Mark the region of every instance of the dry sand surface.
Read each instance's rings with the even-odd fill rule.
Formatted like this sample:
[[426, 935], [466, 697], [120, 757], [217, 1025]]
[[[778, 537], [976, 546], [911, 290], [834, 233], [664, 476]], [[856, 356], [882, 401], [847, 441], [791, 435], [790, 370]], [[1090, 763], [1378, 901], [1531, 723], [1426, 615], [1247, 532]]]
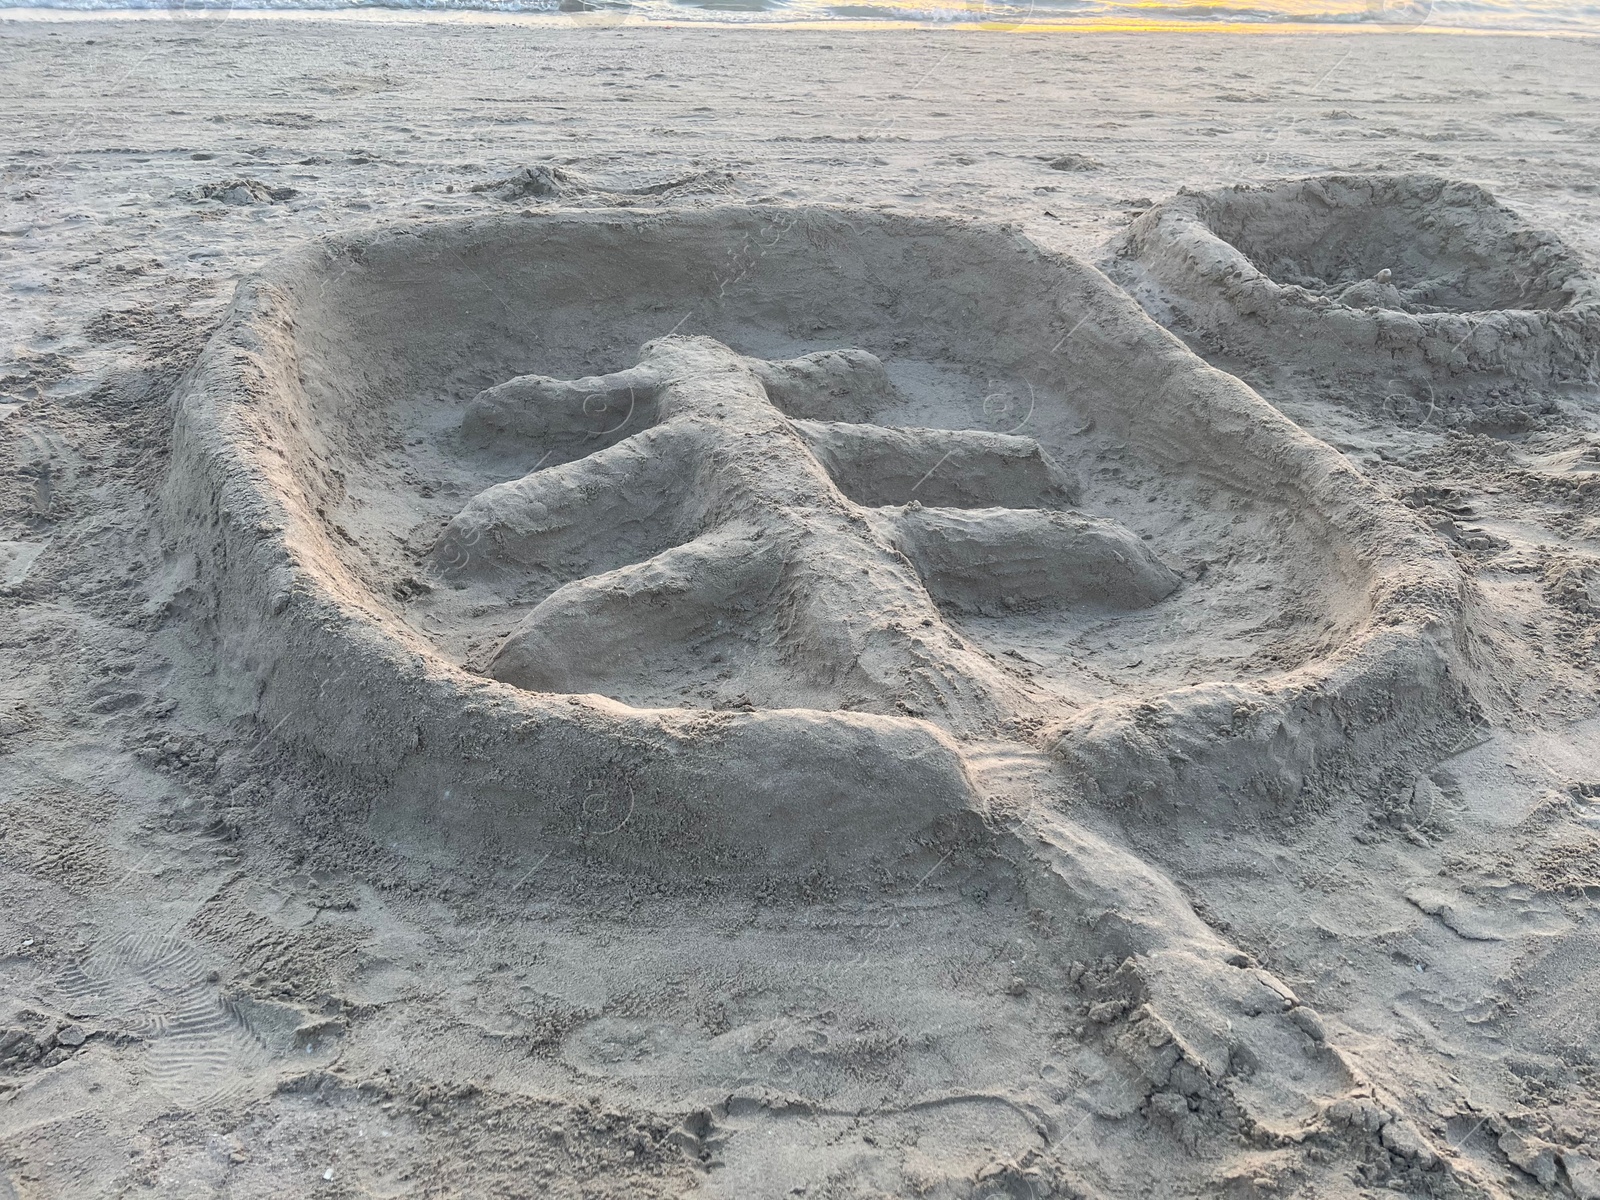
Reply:
[[935, 1197], [1600, 1196], [1600, 221], [1600, 41], [1425, 36], [1035, 36], [156, 18], [0, 24], [0, 313], [0, 1197]]

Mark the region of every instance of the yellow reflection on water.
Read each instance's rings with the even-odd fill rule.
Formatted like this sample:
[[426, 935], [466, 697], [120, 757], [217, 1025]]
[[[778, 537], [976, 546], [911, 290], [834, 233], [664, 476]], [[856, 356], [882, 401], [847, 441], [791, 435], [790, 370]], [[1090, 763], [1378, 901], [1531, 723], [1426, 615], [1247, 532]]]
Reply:
[[[1222, 16], [1184, 18], [1173, 14], [1200, 11], [1269, 16], [1258, 0], [1120, 0], [1121, 15], [1082, 15], [1028, 5], [1030, 0], [828, 0], [827, 7], [860, 15], [839, 16], [781, 15], [768, 11], [755, 20], [710, 15], [704, 10], [679, 11], [656, 5], [593, 12], [569, 13], [363, 6], [338, 9], [222, 9], [230, 20], [298, 20], [422, 24], [476, 24], [579, 28], [629, 28], [848, 31], [976, 31], [998, 33], [1345, 35], [1409, 32], [1461, 35], [1547, 37], [1593, 37], [1589, 31], [1450, 26], [1427, 16], [1428, 0], [1276, 0], [1277, 8], [1291, 18], [1229, 20]], [[159, 9], [95, 11], [59, 9], [0, 8], [0, 27], [18, 21], [163, 20], [180, 24], [187, 18]], [[1124, 16], [1129, 8], [1145, 9], [1150, 16]]]
[[[1374, 21], [1417, 21], [1426, 16], [1429, 8], [1425, 3], [1385, 2], [1381, 0], [1278, 0], [1266, 5], [1248, 0], [1119, 0], [1118, 7], [1124, 10], [1146, 10], [1157, 16], [1145, 17], [1126, 12], [1113, 18], [1060, 12], [1057, 19], [1063, 23], [1109, 25], [1143, 29], [1153, 22], [1186, 28], [1191, 21], [1215, 27], [1220, 18], [1209, 14], [1256, 12], [1275, 24]], [[862, 0], [860, 7], [923, 14], [931, 10], [979, 15], [992, 10], [994, 5], [983, 0]], [[1026, 0], [1012, 1], [1007, 7], [1026, 7]], [[1242, 21], [1238, 24], [1255, 24], [1260, 22]]]

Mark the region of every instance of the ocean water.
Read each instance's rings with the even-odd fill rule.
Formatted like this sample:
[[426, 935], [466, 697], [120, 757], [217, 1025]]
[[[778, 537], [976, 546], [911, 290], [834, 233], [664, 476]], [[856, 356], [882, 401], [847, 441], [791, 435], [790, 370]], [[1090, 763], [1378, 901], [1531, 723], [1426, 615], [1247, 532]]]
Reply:
[[572, 23], [818, 25], [981, 26], [994, 29], [1088, 28], [1143, 30], [1258, 29], [1341, 29], [1379, 32], [1446, 31], [1600, 34], [1600, 0], [0, 0], [0, 10], [22, 8], [95, 12], [134, 11], [209, 14], [231, 10], [347, 12], [396, 10], [544, 16]]

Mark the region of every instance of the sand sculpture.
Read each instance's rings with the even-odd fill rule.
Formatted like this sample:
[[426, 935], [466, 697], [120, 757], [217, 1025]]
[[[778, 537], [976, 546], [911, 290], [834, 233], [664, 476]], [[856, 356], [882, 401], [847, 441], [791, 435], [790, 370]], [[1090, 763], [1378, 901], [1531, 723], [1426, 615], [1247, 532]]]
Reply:
[[1237, 380], [1205, 365], [1096, 271], [1001, 229], [822, 209], [722, 208], [657, 217], [601, 212], [414, 228], [330, 242], [282, 260], [242, 287], [231, 316], [179, 393], [176, 445], [164, 499], [170, 542], [193, 563], [193, 632], [216, 673], [218, 704], [372, 792], [372, 829], [418, 856], [493, 854], [509, 843], [580, 852], [654, 878], [770, 888], [801, 878], [909, 887], [948, 862], [1009, 862], [1035, 905], [1060, 917], [1062, 960], [1113, 964], [1076, 974], [1104, 1016], [1104, 1039], [1153, 1108], [1216, 1113], [1296, 1138], [1361, 1083], [1295, 996], [1199, 920], [1175, 886], [1105, 831], [1106, 823], [1159, 820], [1202, 839], [1291, 814], [1311, 795], [1361, 801], [1408, 778], [1415, 758], [1457, 743], [1474, 719], [1465, 589], [1455, 564], [1411, 516]]

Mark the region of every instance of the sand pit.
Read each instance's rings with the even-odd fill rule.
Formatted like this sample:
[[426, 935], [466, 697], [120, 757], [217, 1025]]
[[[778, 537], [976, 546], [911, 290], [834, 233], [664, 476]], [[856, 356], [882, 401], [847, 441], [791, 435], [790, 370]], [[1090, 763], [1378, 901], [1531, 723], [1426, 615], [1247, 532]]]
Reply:
[[1072, 928], [1055, 947], [1090, 997], [1104, 1009], [1107, 1048], [1168, 1105], [1292, 1134], [1359, 1083], [1287, 992], [1199, 921], [1170, 881], [1065, 814], [1081, 803], [1205, 836], [1294, 814], [1314, 797], [1384, 795], [1471, 724], [1474, 708], [1457, 660], [1465, 610], [1460, 574], [1414, 520], [1234, 379], [1202, 364], [1095, 271], [997, 228], [830, 210], [725, 208], [664, 217], [604, 212], [408, 228], [322, 244], [251, 279], [179, 395], [177, 442], [163, 501], [170, 538], [189, 557], [220, 700], [289, 746], [372, 788], [371, 828], [412, 855], [493, 855], [511, 845], [585, 854], [666, 882], [716, 876], [767, 890], [791, 880], [914, 880], [943, 863], [1017, 852], [1034, 901]]
[[[602, 791], [604, 812], [630, 811], [618, 852], [684, 839], [694, 856], [776, 871], [901, 855], [911, 834], [983, 810], [958, 745], [1000, 737], [1058, 749], [1089, 794], [1197, 807], [1285, 802], [1356, 754], [1381, 774], [1372, 745], [1460, 715], [1392, 700], [1395, 671], [1416, 695], [1445, 676], [1461, 587], [1451, 562], [1322, 446], [1280, 421], [1246, 388], [1195, 360], [1089, 268], [1041, 252], [1004, 231], [834, 212], [723, 209], [665, 220], [602, 214], [422, 228], [317, 248], [250, 282], [186, 388], [166, 505], [175, 534], [191, 543], [244, 704], [286, 738], [390, 787], [388, 821], [446, 840], [588, 831], [582, 814], [541, 798]], [[827, 785], [803, 802], [755, 772], [726, 770], [730, 760], [770, 760]], [[908, 761], [927, 773], [911, 787], [883, 786]]]
[[1210, 348], [1262, 368], [1313, 373], [1351, 383], [1353, 401], [1391, 415], [1471, 427], [1504, 419], [1507, 408], [1524, 408], [1524, 420], [1542, 411], [1538, 394], [1600, 377], [1600, 283], [1555, 235], [1536, 230], [1478, 186], [1424, 175], [1336, 176], [1181, 194], [1138, 219], [1119, 248], [1121, 276], [1155, 303], [1170, 302], [1181, 328], [1192, 331]]

